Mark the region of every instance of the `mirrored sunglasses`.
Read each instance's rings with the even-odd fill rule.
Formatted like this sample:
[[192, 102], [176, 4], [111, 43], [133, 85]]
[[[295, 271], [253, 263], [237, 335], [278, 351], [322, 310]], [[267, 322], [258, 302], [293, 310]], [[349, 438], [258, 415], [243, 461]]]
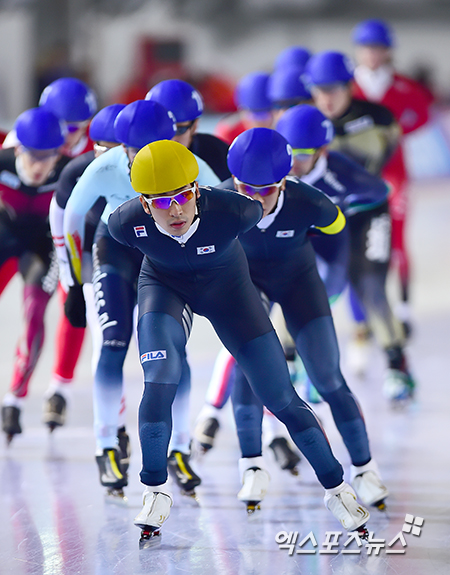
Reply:
[[142, 196], [145, 200], [148, 206], [152, 206], [156, 208], [165, 210], [169, 209], [173, 202], [175, 202], [181, 206], [185, 204], [191, 200], [194, 196], [196, 189], [195, 185], [190, 188], [172, 196], [168, 196], [154, 197], [149, 198], [147, 195], [142, 194]]
[[89, 123], [89, 121], [82, 121], [80, 122], [66, 122], [65, 125], [66, 128], [69, 133], [74, 133], [81, 129], [83, 129], [87, 127]]
[[280, 190], [283, 180], [281, 180], [273, 184], [260, 186], [252, 185], [242, 182], [237, 178], [235, 176], [235, 181], [239, 188], [239, 190], [245, 192], [248, 196], [253, 196], [258, 193], [262, 198], [268, 196]]
[[295, 148], [291, 151], [293, 152], [293, 156], [299, 160], [304, 160], [308, 159], [317, 152], [317, 148], [311, 148], [299, 149]]
[[176, 131], [176, 135], [182, 135], [184, 134], [194, 125], [195, 121], [195, 120], [192, 121], [187, 124], [183, 125], [181, 125], [177, 124]]

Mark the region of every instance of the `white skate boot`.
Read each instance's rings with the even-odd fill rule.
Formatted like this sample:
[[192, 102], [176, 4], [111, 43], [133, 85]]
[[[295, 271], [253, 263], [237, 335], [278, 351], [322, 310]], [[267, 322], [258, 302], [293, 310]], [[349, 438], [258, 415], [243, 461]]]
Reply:
[[360, 538], [365, 538], [369, 535], [365, 525], [366, 521], [370, 518], [370, 512], [358, 502], [355, 494], [351, 486], [343, 481], [340, 485], [332, 489], [327, 489], [325, 492], [324, 502], [326, 506], [340, 522], [347, 531], [357, 531]]
[[375, 462], [372, 460], [364, 466], [351, 466], [351, 483], [354, 488], [359, 499], [367, 506], [374, 506], [383, 511], [386, 508], [384, 500], [389, 494], [389, 492], [382, 482], [379, 476], [378, 468]]
[[263, 500], [267, 492], [270, 480], [270, 476], [266, 470], [262, 469], [263, 459], [261, 456], [252, 458], [241, 458], [239, 461], [239, 469], [242, 485], [243, 485], [237, 496], [239, 500], [245, 503], [249, 515], [260, 509], [259, 503]]
[[160, 528], [169, 516], [171, 507], [173, 503], [171, 494], [161, 491], [155, 491], [155, 489], [159, 489], [163, 486], [153, 487], [155, 486], [147, 486], [143, 494], [143, 499], [144, 507], [134, 520], [134, 524], [142, 530], [139, 544], [141, 549], [152, 546], [160, 542], [161, 533]]

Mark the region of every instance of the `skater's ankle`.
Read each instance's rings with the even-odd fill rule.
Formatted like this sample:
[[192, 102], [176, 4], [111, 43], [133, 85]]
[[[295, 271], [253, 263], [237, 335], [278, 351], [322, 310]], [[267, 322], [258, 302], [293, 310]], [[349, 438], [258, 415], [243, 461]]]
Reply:
[[17, 397], [17, 396], [10, 392], [8, 392], [4, 397], [2, 402], [2, 406], [6, 407], [10, 406], [15, 407], [19, 409], [22, 409], [24, 402], [25, 398], [21, 397]]
[[144, 494], [144, 496], [151, 493], [163, 493], [171, 498], [172, 496], [168, 486], [168, 482], [166, 481], [165, 483], [156, 485], [147, 485], [143, 484], [144, 488], [143, 496]]
[[57, 394], [63, 397], [68, 404], [70, 397], [71, 387], [70, 385], [71, 381], [67, 379], [67, 382], [57, 381], [53, 378], [44, 394], [44, 399], [48, 399], [54, 395]]
[[256, 455], [258, 456], [246, 457], [240, 458], [238, 463], [239, 469], [239, 474], [242, 483], [245, 471], [252, 468], [258, 468], [262, 469], [266, 468], [264, 459], [262, 455]]
[[214, 418], [218, 420], [219, 420], [221, 409], [216, 407], [209, 403], [205, 403], [202, 408], [199, 414], [198, 413], [197, 421], [203, 421], [209, 418]]
[[351, 469], [351, 473], [352, 479], [357, 476], [362, 474], [368, 471], [372, 471], [378, 474], [379, 473], [377, 464], [375, 460], [371, 458], [367, 463], [360, 465], [359, 463], [358, 465], [352, 464]]
[[333, 496], [343, 492], [348, 487], [349, 487], [347, 483], [343, 480], [340, 484], [334, 487], [325, 489], [325, 492], [327, 496]]

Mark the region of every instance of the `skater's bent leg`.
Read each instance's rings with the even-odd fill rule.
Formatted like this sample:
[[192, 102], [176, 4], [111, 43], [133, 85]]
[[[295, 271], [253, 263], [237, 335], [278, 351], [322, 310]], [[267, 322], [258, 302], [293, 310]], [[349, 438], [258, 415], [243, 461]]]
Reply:
[[366, 310], [370, 327], [377, 341], [382, 348], [388, 348], [397, 345], [403, 345], [404, 341], [404, 336], [402, 327], [400, 322], [394, 315], [388, 300], [386, 290], [386, 279], [384, 274], [374, 266], [374, 270], [363, 274], [353, 284], [356, 290], [363, 302]]
[[60, 317], [58, 323], [55, 341], [55, 362], [53, 367], [52, 378], [55, 384], [61, 383], [68, 384], [73, 380], [75, 369], [81, 353], [85, 332], [85, 328], [75, 327], [71, 325], [64, 312], [64, 305], [67, 295], [59, 284], [58, 292], [60, 303]]
[[12, 394], [18, 397], [26, 397], [28, 390], [28, 383], [33, 373], [41, 353], [44, 342], [45, 329], [44, 322], [44, 316], [46, 308], [51, 296], [51, 294], [45, 292], [40, 285], [35, 284], [27, 285], [24, 288], [24, 308], [25, 332], [18, 345], [16, 351], [16, 358], [10, 390]]
[[177, 390], [177, 385], [172, 383], [161, 384], [144, 382], [144, 391], [139, 408], [139, 433], [142, 452], [142, 469], [140, 474], [141, 482], [146, 485], [163, 485], [167, 479], [167, 459], [168, 447], [172, 429], [171, 407]]
[[190, 368], [186, 358], [184, 358], [181, 377], [172, 406], [172, 414], [173, 424], [172, 435], [170, 441], [169, 452], [173, 450], [188, 454], [190, 451], [190, 390], [191, 383], [190, 374]]
[[123, 391], [123, 367], [128, 347], [120, 348], [103, 345], [95, 374], [93, 394], [94, 418], [94, 425], [97, 442], [97, 447], [102, 450], [116, 446], [118, 442], [117, 435], [119, 416]]
[[366, 315], [362, 304], [357, 294], [352, 286], [350, 284], [349, 293], [349, 301], [352, 313], [354, 319], [357, 323], [366, 322]]
[[92, 373], [95, 374], [101, 351], [103, 337], [102, 336], [102, 331], [95, 305], [95, 297], [92, 283], [85, 283], [83, 286], [83, 292], [86, 304], [86, 319], [90, 330], [92, 347], [92, 354], [91, 365]]
[[139, 347], [141, 361], [144, 372], [144, 391], [139, 410], [139, 431], [142, 453], [142, 459], [143, 467], [140, 475], [142, 483], [149, 485], [162, 485], [167, 479], [167, 453], [172, 430], [172, 406], [180, 379], [186, 366], [185, 359], [186, 334], [181, 324], [175, 318], [168, 314], [159, 312], [148, 312], [142, 315], [138, 325]]
[[247, 378], [254, 392], [268, 409], [285, 424], [294, 442], [311, 464], [321, 484], [327, 489], [335, 487], [343, 482], [343, 468], [333, 455], [331, 448], [316, 416], [306, 403], [296, 394], [291, 384], [288, 370], [283, 351], [275, 332], [271, 331], [244, 344], [236, 354], [236, 358]]
[[369, 461], [371, 457], [366, 429], [360, 408], [354, 396], [346, 384], [339, 367], [339, 350], [332, 318], [329, 315], [315, 319], [307, 323], [298, 333], [296, 337], [297, 349], [304, 363], [307, 372], [312, 382], [322, 397], [330, 406], [334, 420], [348, 450], [353, 464], [358, 465], [363, 465]]
[[241, 369], [236, 364], [235, 369], [235, 382], [231, 393], [235, 421], [242, 457], [245, 458], [255, 457], [261, 455], [262, 445], [261, 441], [262, 429], [263, 404], [255, 395]]
[[131, 337], [133, 325], [132, 321], [135, 298], [135, 291], [132, 281], [127, 281], [117, 273], [98, 273], [95, 283], [96, 294], [102, 293], [102, 298], [98, 298], [97, 309], [103, 333], [102, 347], [94, 378], [94, 411], [95, 429], [98, 449], [107, 449], [117, 445], [117, 430], [119, 426], [119, 415], [123, 393], [123, 366]]

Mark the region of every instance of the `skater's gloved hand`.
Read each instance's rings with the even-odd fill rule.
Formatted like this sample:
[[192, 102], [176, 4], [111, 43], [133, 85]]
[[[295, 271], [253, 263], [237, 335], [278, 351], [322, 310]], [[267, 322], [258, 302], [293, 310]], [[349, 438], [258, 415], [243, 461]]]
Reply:
[[69, 287], [68, 294], [64, 306], [65, 315], [73, 327], [80, 328], [86, 328], [86, 306], [82, 288], [82, 285], [74, 285]]

